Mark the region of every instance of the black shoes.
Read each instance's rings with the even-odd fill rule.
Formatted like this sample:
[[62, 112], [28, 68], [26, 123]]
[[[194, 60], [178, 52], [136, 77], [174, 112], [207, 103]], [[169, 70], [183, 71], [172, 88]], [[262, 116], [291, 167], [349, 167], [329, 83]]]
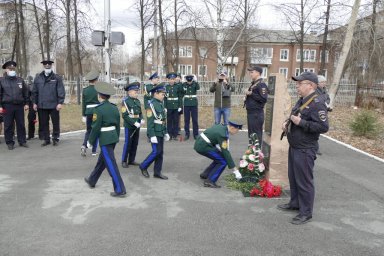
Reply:
[[117, 197], [122, 198], [126, 196], [126, 192], [119, 193], [113, 192], [112, 192], [109, 194], [113, 197]]
[[288, 203], [286, 204], [281, 204], [277, 206], [277, 209], [285, 211], [298, 211], [299, 209], [300, 208], [290, 206], [290, 204]]
[[29, 148], [29, 146], [25, 143], [21, 143], [20, 146], [21, 147]]
[[221, 186], [216, 184], [215, 182], [209, 181], [204, 181], [204, 187], [217, 188], [221, 188]]
[[207, 176], [206, 176], [202, 174], [200, 174], [200, 179], [207, 179]]
[[127, 162], [122, 162], [122, 167], [125, 168], [129, 168], [129, 166]]
[[90, 184], [90, 182], [88, 178], [86, 177], [84, 177], [84, 181], [87, 183], [90, 188], [94, 188], [95, 186]]
[[50, 141], [46, 141], [40, 145], [43, 147], [46, 146], [52, 143], [48, 142]]
[[7, 144], [8, 150], [13, 150], [14, 149], [14, 145], [12, 144]]
[[155, 174], [154, 173], [154, 177], [157, 178], [165, 180], [169, 179], [168, 178], [167, 176], [160, 174], [159, 175]]
[[141, 172], [144, 177], [149, 178], [150, 177], [148, 171], [145, 169], [141, 169], [140, 167]]
[[134, 161], [132, 162], [127, 163], [130, 165], [136, 166], [139, 166], [140, 164]]
[[60, 140], [53, 140], [53, 146], [57, 146], [59, 141]]
[[298, 215], [292, 219], [290, 223], [295, 225], [299, 225], [304, 224], [308, 222], [312, 219], [312, 216], [308, 216], [300, 215], [300, 214]]
[[27, 140], [30, 140], [34, 138], [34, 136], [32, 137], [28, 137]]

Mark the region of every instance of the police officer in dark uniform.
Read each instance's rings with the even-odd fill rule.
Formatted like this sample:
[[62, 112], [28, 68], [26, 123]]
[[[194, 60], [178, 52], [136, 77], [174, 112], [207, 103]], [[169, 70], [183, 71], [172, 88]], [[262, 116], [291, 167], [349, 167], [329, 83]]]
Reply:
[[237, 171], [236, 167], [228, 148], [229, 142], [229, 134], [233, 135], [237, 133], [242, 129], [242, 124], [237, 121], [229, 120], [228, 125], [220, 124], [216, 124], [202, 132], [197, 138], [194, 145], [194, 150], [198, 153], [214, 161], [200, 174], [200, 178], [205, 180], [203, 185], [206, 187], [217, 188], [222, 187], [216, 184], [221, 174], [227, 166], [235, 172]]
[[168, 179], [168, 177], [162, 174], [163, 155], [164, 147], [164, 141], [168, 141], [170, 139], [169, 135], [167, 131], [166, 120], [166, 113], [165, 108], [163, 102], [165, 95], [166, 91], [165, 86], [160, 85], [151, 89], [152, 101], [151, 99], [149, 103], [149, 107], [146, 111], [147, 121], [147, 135], [150, 139], [152, 150], [150, 154], [146, 158], [139, 166], [142, 173], [146, 178], [149, 178], [149, 174], [147, 170], [150, 165], [154, 162], [154, 177], [161, 179]]
[[29, 98], [28, 88], [24, 81], [21, 77], [16, 76], [16, 62], [12, 61], [8, 61], [3, 64], [2, 68], [6, 70], [6, 72], [0, 80], [0, 113], [3, 113], [4, 125], [4, 137], [9, 150], [14, 150], [14, 123], [16, 123], [17, 137], [20, 146], [28, 148], [26, 141], [26, 135], [24, 115], [24, 110], [28, 110]]
[[260, 145], [262, 144], [262, 140], [264, 117], [264, 106], [267, 101], [268, 95], [268, 88], [261, 77], [262, 71], [263, 71], [261, 67], [255, 65], [251, 65], [248, 69], [252, 81], [251, 85], [246, 92], [244, 105], [245, 105], [247, 112], [248, 138], [251, 134], [255, 133], [257, 134]]
[[53, 72], [52, 67], [53, 61], [49, 60], [44, 60], [40, 63], [42, 63], [44, 67], [44, 71], [37, 75], [34, 80], [33, 94], [34, 106], [34, 110], [38, 111], [39, 119], [39, 125], [41, 126], [44, 142], [41, 146], [45, 146], [50, 144], [50, 138], [49, 119], [51, 118], [53, 128], [52, 135], [52, 140], [54, 146], [58, 145], [60, 134], [60, 116], [59, 112], [64, 104], [65, 96], [65, 90], [63, 82], [61, 77]]
[[303, 224], [311, 220], [313, 209], [315, 191], [314, 187], [313, 172], [314, 163], [316, 158], [316, 150], [320, 133], [324, 133], [328, 131], [327, 108], [323, 99], [316, 94], [318, 79], [317, 75], [311, 72], [302, 72], [299, 76], [291, 78], [296, 82], [296, 88], [300, 98], [292, 110], [291, 116], [283, 125], [283, 129], [286, 133], [289, 144], [288, 163], [288, 174], [290, 186], [291, 196], [289, 203], [278, 205], [278, 210], [299, 211], [299, 214], [291, 220], [291, 223], [296, 225]]
[[109, 101], [110, 96], [116, 93], [115, 89], [109, 83], [103, 82], [96, 82], [95, 88], [103, 102], [94, 108], [92, 127], [89, 138], [89, 142], [93, 145], [98, 138], [101, 150], [96, 166], [89, 177], [84, 178], [85, 182], [92, 188], [94, 188], [98, 180], [106, 167], [112, 179], [114, 191], [109, 194], [114, 197], [124, 197], [126, 193], [125, 186], [116, 163], [114, 152], [115, 147], [119, 140], [120, 130], [120, 115], [117, 106]]
[[128, 91], [128, 96], [123, 99], [121, 111], [124, 122], [125, 134], [125, 141], [123, 149], [122, 158], [122, 167], [127, 168], [131, 165], [139, 165], [135, 160], [139, 139], [141, 125], [144, 124], [140, 101], [138, 98], [138, 94], [140, 86], [140, 82], [133, 82], [124, 88], [125, 91]]
[[201, 88], [198, 82], [194, 81], [194, 75], [188, 75], [184, 78], [187, 80], [183, 84], [183, 90], [184, 98], [183, 96], [184, 114], [184, 122], [185, 136], [185, 140], [188, 140], [190, 136], [190, 129], [189, 131], [190, 123], [190, 118], [192, 117], [193, 136], [195, 140], [198, 135], [198, 128], [199, 130], [198, 121], [198, 108], [197, 91]]
[[155, 72], [149, 77], [149, 81], [150, 79], [151, 83], [145, 85], [144, 88], [144, 108], [147, 109], [149, 108], [149, 100], [151, 100], [151, 95], [150, 90], [154, 87], [158, 85], [160, 81], [160, 79], [157, 72]]
[[179, 129], [179, 116], [182, 110], [182, 98], [183, 94], [182, 90], [179, 85], [176, 84], [175, 81], [177, 74], [172, 72], [172, 73], [167, 74], [168, 83], [166, 86], [166, 91], [165, 106], [167, 110], [167, 129], [171, 138], [169, 139], [177, 140], [178, 133]]
[[[99, 71], [92, 70], [83, 78], [89, 82], [89, 86], [83, 89], [82, 94], [82, 121], [86, 123], [86, 131], [81, 149], [81, 155], [85, 157], [86, 155], [86, 149], [88, 148], [87, 144], [91, 130], [93, 111], [96, 106], [100, 103], [98, 99], [98, 94], [94, 86], [98, 79], [99, 75]], [[95, 140], [95, 144], [92, 145], [92, 156], [97, 156], [97, 148], [98, 140]]]

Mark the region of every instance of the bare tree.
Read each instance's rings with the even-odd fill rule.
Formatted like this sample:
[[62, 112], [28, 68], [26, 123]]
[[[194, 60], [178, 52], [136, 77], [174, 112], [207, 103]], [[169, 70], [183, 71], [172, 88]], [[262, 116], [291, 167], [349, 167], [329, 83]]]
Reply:
[[74, 28], [75, 42], [74, 42], [76, 53], [76, 60], [78, 68], [78, 76], [82, 76], [83, 73], [81, 59], [80, 45], [79, 36], [78, 17], [79, 10], [78, 9], [78, 0], [73, 0], [74, 12]]
[[319, 72], [320, 75], [325, 75], [326, 69], [326, 52], [328, 47], [327, 46], [327, 42], [329, 26], [330, 13], [331, 5], [331, 0], [326, 0], [327, 4], [327, 8], [325, 14], [325, 21], [323, 39], [322, 45], [321, 60]]
[[33, 0], [33, 6], [35, 19], [37, 31], [38, 33], [38, 37], [40, 48], [41, 58], [43, 61], [44, 57], [44, 51], [42, 35], [41, 31], [39, 15], [37, 11], [37, 7], [35, 1], [36, 0]]
[[50, 46], [51, 42], [50, 31], [51, 27], [50, 22], [50, 17], [48, 4], [48, 0], [44, 0], [45, 14], [45, 27], [44, 31], [45, 37], [45, 48], [47, 56], [47, 59], [50, 60], [50, 56], [51, 48]]

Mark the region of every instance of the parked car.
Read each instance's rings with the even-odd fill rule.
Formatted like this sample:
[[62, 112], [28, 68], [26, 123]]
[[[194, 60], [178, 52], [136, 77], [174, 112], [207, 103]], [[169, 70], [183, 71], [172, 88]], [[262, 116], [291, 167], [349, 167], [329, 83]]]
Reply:
[[116, 85], [114, 86], [120, 88], [118, 89], [123, 89], [126, 84], [127, 86], [127, 84], [132, 82], [139, 81], [140, 83], [140, 79], [138, 77], [130, 75], [129, 75], [127, 76], [126, 76], [119, 78], [114, 82], [112, 82]]

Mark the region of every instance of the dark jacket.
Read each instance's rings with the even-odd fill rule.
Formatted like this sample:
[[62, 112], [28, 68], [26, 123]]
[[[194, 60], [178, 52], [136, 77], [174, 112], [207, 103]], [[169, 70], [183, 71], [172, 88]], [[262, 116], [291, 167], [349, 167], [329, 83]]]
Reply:
[[[289, 143], [291, 147], [300, 149], [313, 148], [317, 148], [319, 135], [328, 131], [329, 127], [327, 113], [327, 108], [324, 101], [321, 97], [316, 97], [308, 106], [301, 111], [301, 119], [300, 124], [296, 125], [292, 123], [290, 129], [287, 134], [287, 138]], [[301, 97], [293, 108], [292, 113], [311, 97], [316, 93], [314, 93], [303, 99]]]
[[7, 104], [28, 105], [29, 103], [29, 94], [28, 87], [22, 78], [18, 77], [12, 77], [5, 75], [5, 76], [0, 78], [0, 106], [1, 108], [3, 104]]
[[235, 91], [235, 87], [229, 84], [230, 83], [224, 84], [223, 82], [219, 83], [220, 82], [214, 82], [210, 88], [210, 92], [215, 92], [215, 96], [214, 105], [215, 108], [230, 108], [231, 106], [231, 96], [227, 97], [223, 97], [223, 90], [230, 90], [228, 91], [233, 92]]
[[33, 94], [33, 98], [34, 104], [37, 104], [38, 108], [43, 109], [55, 109], [58, 104], [63, 104], [65, 99], [65, 90], [62, 79], [59, 75], [55, 74], [52, 72], [49, 76], [45, 76], [44, 71], [35, 77], [34, 81]]
[[258, 80], [252, 82], [251, 86], [249, 87], [248, 91], [252, 91], [252, 94], [246, 96], [245, 104], [246, 106], [247, 111], [250, 112], [259, 110], [263, 110], [264, 106], [267, 101], [268, 97], [268, 88], [266, 84], [264, 83], [262, 79], [258, 79]]

